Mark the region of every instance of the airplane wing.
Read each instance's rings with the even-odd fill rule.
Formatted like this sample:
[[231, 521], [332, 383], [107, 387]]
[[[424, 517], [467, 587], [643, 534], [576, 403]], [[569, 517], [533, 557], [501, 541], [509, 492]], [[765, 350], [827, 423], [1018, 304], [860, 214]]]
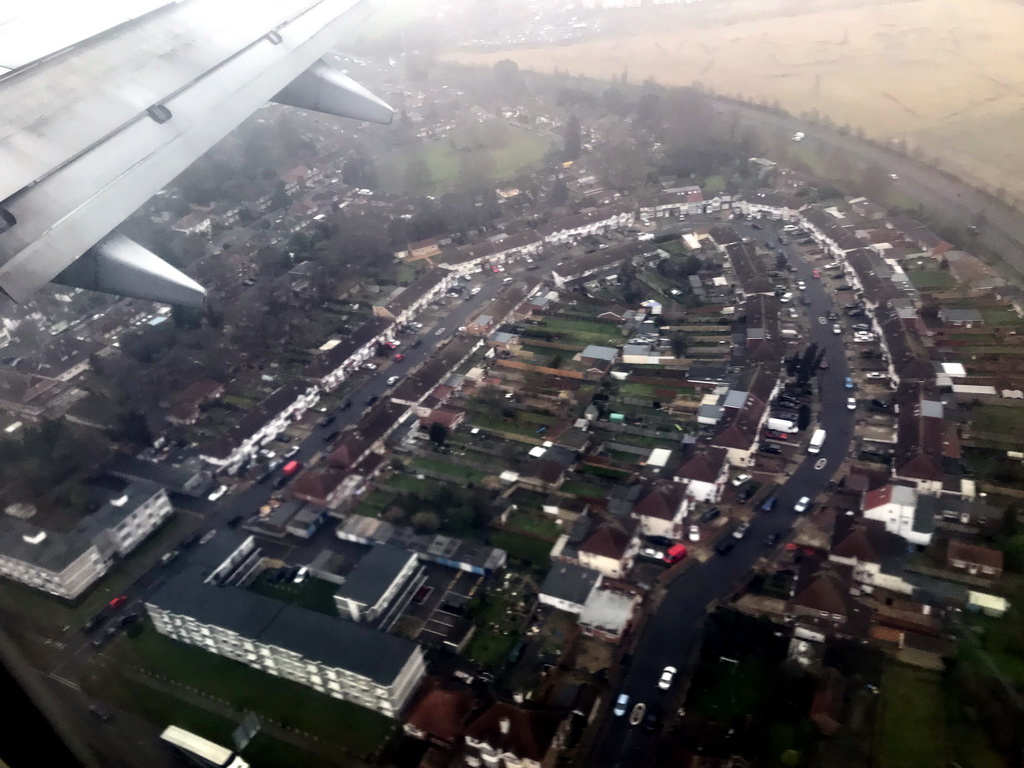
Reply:
[[[49, 281], [165, 302], [201, 305], [206, 291], [181, 272], [113, 230], [124, 219], [263, 104], [270, 100], [345, 117], [390, 124], [393, 109], [320, 59], [373, 12], [371, 4], [357, 0], [131, 0], [137, 11], [126, 21], [70, 45], [56, 35], [60, 51], [28, 47], [21, 55], [36, 57], [28, 63], [0, 57], [0, 291], [22, 302]], [[6, 29], [0, 15], [0, 39]]]

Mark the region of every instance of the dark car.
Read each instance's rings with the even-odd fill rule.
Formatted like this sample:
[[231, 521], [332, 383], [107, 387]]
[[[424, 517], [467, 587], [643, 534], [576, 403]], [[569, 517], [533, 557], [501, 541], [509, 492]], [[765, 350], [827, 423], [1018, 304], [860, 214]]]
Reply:
[[281, 490], [284, 486], [288, 484], [292, 477], [291, 475], [282, 475], [281, 477], [277, 478], [273, 484], [273, 488], [276, 490]]
[[236, 515], [228, 520], [227, 525], [228, 527], [233, 529], [238, 527], [242, 523], [243, 519], [243, 515]]
[[852, 286], [844, 284], [836, 287], [836, 291], [851, 291], [853, 290]]
[[179, 546], [179, 549], [187, 549], [197, 544], [201, 537], [201, 533], [194, 533], [183, 539]]
[[98, 648], [104, 645], [116, 635], [119, 630], [119, 625], [115, 624], [105, 628], [102, 633], [93, 640], [92, 643], [94, 647]]
[[760, 230], [763, 228], [761, 224], [755, 223], [751, 223], [751, 228], [756, 230]]
[[336, 430], [328, 434], [323, 437], [323, 441], [326, 443], [332, 442], [338, 438], [340, 434], [340, 431]]
[[715, 545], [715, 550], [718, 554], [725, 555], [731, 552], [735, 546], [735, 541], [732, 536], [728, 536]]
[[827, 315], [827, 319], [830, 321], [836, 321], [840, 318], [838, 318], [838, 314], [834, 311], [829, 311]]
[[421, 346], [423, 342], [422, 339], [416, 339], [416, 340], [412, 342], [411, 347], [417, 347]]
[[781, 454], [781, 448], [775, 445], [770, 444], [767, 444], [760, 446], [759, 451], [763, 453], [770, 454]]
[[319, 423], [319, 427], [327, 427], [334, 423], [336, 419], [336, 415], [329, 415], [321, 420]]
[[772, 533], [765, 537], [764, 544], [768, 546], [774, 546], [778, 542], [780, 538], [780, 533], [776, 532]]
[[652, 536], [654, 535], [645, 537], [649, 543], [661, 546], [671, 546], [676, 543], [673, 539], [662, 536]]
[[352, 402], [351, 400], [347, 400], [340, 406], [340, 410], [347, 410], [351, 408], [352, 406]]
[[374, 404], [379, 400], [379, 396], [374, 395], [374, 396], [367, 398], [366, 403], [368, 406], [372, 406]]
[[737, 496], [738, 503], [747, 503], [756, 493], [761, 488], [760, 483], [752, 482], [743, 487]]
[[766, 498], [762, 504], [761, 503], [760, 510], [763, 512], [769, 512], [773, 511], [776, 507], [778, 502], [777, 498], [773, 495]]
[[120, 624], [123, 628], [131, 625], [139, 621], [140, 617], [139, 613], [129, 613], [120, 618]]
[[721, 512], [717, 507], [712, 507], [703, 513], [700, 518], [700, 522], [704, 523], [708, 523], [720, 516]]

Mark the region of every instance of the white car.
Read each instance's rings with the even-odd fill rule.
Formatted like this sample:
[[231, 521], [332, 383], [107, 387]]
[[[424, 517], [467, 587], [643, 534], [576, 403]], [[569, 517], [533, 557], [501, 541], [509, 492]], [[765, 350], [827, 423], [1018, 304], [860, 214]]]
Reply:
[[853, 397], [847, 397], [847, 409], [851, 411], [855, 411], [857, 407], [857, 400]]
[[662, 672], [658, 682], [658, 688], [662, 690], [667, 690], [671, 687], [675, 674], [676, 676], [678, 670], [672, 666], [667, 666]]
[[653, 548], [642, 548], [639, 553], [641, 556], [660, 561], [664, 560], [664, 554], [658, 550]]
[[225, 495], [228, 490], [228, 486], [221, 485], [208, 495], [208, 501], [216, 501]]
[[742, 522], [732, 533], [733, 537], [738, 540], [742, 540], [746, 536], [750, 529], [751, 525], [749, 522]]
[[364, 370], [373, 371], [377, 370], [378, 366], [373, 363], [365, 363], [362, 367]]
[[293, 583], [298, 584], [304, 582], [307, 576], [309, 569], [307, 566], [302, 566], [299, 570], [294, 578]]
[[882, 379], [887, 378], [887, 374], [883, 372], [873, 371], [865, 373], [865, 377], [869, 379]]
[[475, 287], [471, 289], [470, 294], [472, 295], [476, 295], [480, 293], [481, 289], [480, 287]]
[[388, 378], [386, 382], [388, 386], [390, 386], [398, 382], [400, 378], [399, 376], [392, 376]]
[[630, 698], [627, 694], [620, 694], [616, 700], [613, 712], [615, 716], [620, 717], [625, 715], [627, 711]]
[[805, 132], [797, 132], [793, 134], [792, 140], [795, 142], [799, 142], [803, 140], [805, 136]]
[[794, 506], [794, 511], [801, 514], [807, 511], [810, 504], [810, 497], [804, 496], [798, 500]]
[[895, 173], [890, 173], [888, 177], [892, 180], [898, 180], [899, 176]]
[[832, 332], [837, 335], [839, 335], [842, 333], [842, 329], [840, 325], [836, 323], [832, 325]]
[[785, 292], [779, 299], [780, 303], [787, 303], [791, 301], [794, 295], [790, 292]]
[[806, 290], [806, 285], [805, 281], [801, 280], [797, 282], [797, 288], [802, 291], [802, 290]]
[[744, 473], [739, 475], [732, 480], [731, 483], [734, 487], [739, 487], [752, 479], [752, 475]]
[[688, 540], [692, 542], [700, 542], [700, 531], [699, 526], [695, 524], [691, 524], [688, 529]]

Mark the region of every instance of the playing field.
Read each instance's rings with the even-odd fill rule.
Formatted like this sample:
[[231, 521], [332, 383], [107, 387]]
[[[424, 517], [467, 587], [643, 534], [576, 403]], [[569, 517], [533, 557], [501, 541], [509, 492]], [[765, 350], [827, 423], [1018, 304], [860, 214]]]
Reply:
[[649, 77], [666, 86], [700, 83], [718, 93], [777, 102], [796, 115], [816, 109], [839, 123], [860, 128], [873, 137], [904, 139], [943, 161], [944, 165], [1024, 198], [1024, 146], [1018, 139], [1024, 129], [1024, 47], [1019, 43], [1024, 24], [1024, 5], [1008, 0], [822, 0], [815, 2], [744, 0], [709, 0], [705, 2], [603, 12], [608, 27], [627, 31], [573, 45], [453, 54], [450, 58], [467, 63], [488, 64], [507, 57], [523, 67], [549, 73], [555, 69], [607, 79], [628, 72], [629, 82], [638, 83]]

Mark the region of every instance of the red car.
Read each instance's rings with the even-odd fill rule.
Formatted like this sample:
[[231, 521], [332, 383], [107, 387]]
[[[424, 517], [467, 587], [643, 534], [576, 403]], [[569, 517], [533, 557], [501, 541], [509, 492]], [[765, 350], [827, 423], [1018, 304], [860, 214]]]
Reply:
[[819, 269], [814, 269], [812, 273], [812, 277], [820, 279], [821, 275], [821, 273]]
[[395, 362], [400, 362], [404, 360], [405, 359], [405, 355], [401, 353], [397, 353], [399, 354], [395, 354], [393, 358]]
[[109, 607], [116, 610], [124, 605], [127, 601], [127, 597], [123, 595], [113, 598], [109, 603]]
[[685, 545], [678, 543], [669, 548], [665, 556], [665, 560], [670, 564], [674, 564], [679, 562], [686, 558], [687, 554], [687, 549]]

